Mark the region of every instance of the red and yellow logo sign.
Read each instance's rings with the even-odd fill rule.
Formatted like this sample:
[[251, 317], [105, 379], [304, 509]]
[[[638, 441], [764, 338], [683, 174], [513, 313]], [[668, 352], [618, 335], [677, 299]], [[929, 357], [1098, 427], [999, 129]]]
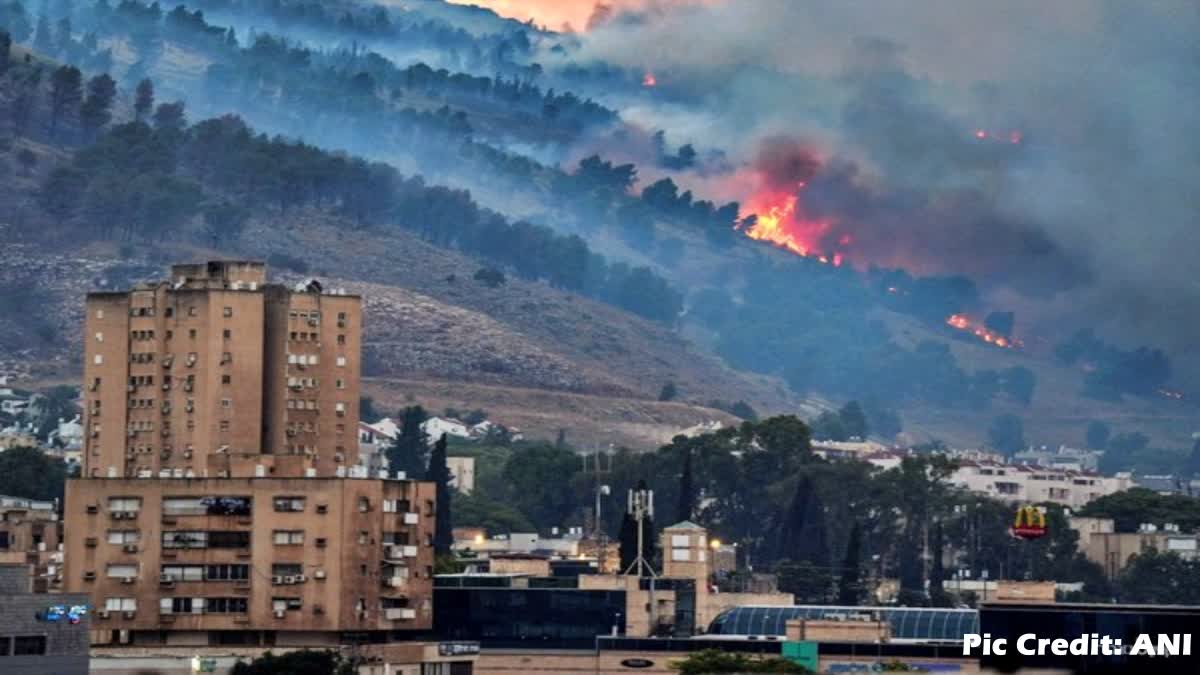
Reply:
[[1034, 506], [1025, 506], [1018, 508], [1012, 532], [1016, 536], [1027, 539], [1039, 538], [1046, 534], [1046, 521], [1045, 514], [1038, 508]]

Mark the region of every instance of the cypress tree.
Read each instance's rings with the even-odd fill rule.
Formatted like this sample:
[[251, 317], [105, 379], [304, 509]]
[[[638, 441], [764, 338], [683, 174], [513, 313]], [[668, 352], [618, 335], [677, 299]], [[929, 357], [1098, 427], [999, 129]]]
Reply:
[[692, 453], [690, 449], [686, 453], [682, 474], [680, 480], [678, 506], [676, 516], [676, 523], [690, 520], [693, 516], [695, 509], [696, 498], [693, 480]]
[[852, 527], [850, 534], [846, 553], [843, 563], [839, 584], [838, 604], [848, 606], [857, 606], [861, 600], [863, 590], [861, 582], [861, 529], [857, 520]]
[[427, 468], [426, 460], [429, 448], [428, 437], [420, 426], [428, 419], [425, 410], [419, 405], [405, 408], [401, 413], [401, 426], [400, 431], [394, 442], [387, 452], [389, 467], [392, 471], [403, 471], [408, 477], [413, 478], [424, 475]]
[[451, 553], [451, 547], [453, 540], [451, 522], [451, 492], [449, 484], [452, 477], [447, 464], [447, 437], [444, 433], [437, 441], [430, 456], [429, 467], [425, 474], [425, 480], [436, 483], [436, 515], [434, 545], [436, 555], [445, 555]]

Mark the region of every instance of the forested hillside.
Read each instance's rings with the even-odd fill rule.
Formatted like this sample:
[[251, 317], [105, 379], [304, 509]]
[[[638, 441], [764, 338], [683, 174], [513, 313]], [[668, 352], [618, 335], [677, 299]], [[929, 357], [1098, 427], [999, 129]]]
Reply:
[[[963, 443], [986, 441], [989, 424], [1002, 415], [1022, 418], [1029, 433], [1070, 443], [1098, 415], [1182, 443], [1195, 405], [1163, 397], [1173, 373], [1165, 353], [1151, 347], [1125, 348], [1084, 332], [1056, 347], [1028, 341], [1021, 349], [998, 348], [947, 319], [989, 309], [974, 282], [962, 276], [921, 276], [890, 269], [859, 270], [777, 250], [743, 235], [757, 220], [736, 202], [717, 203], [683, 187], [684, 180], [708, 169], [704, 153], [628, 123], [615, 108], [548, 83], [628, 81], [631, 73], [541, 72], [538, 47], [557, 39], [518, 23], [487, 20], [465, 29], [423, 3], [405, 11], [369, 4], [205, 0], [169, 7], [126, 0], [49, 3], [44, 9], [10, 0], [0, 4], [0, 25], [14, 41], [0, 68], [0, 170], [9, 172], [0, 193], [12, 208], [3, 224], [27, 254], [122, 251], [122, 257], [149, 260], [177, 251], [251, 252], [291, 268], [334, 275], [353, 282], [397, 284], [504, 323], [554, 352], [537, 376], [492, 361], [424, 371], [483, 382], [651, 398], [669, 381], [700, 383], [681, 388], [698, 403], [747, 401], [772, 411], [789, 411], [801, 400], [866, 400], [875, 411], [900, 412], [910, 431]], [[590, 308], [558, 316], [537, 304], [503, 310], [477, 299], [518, 287]], [[594, 366], [612, 354], [653, 374], [645, 379], [607, 378]], [[404, 259], [391, 245], [423, 258], [460, 260], [445, 275]], [[998, 310], [989, 317], [989, 334], [1015, 341], [1012, 315]], [[593, 344], [560, 351], [580, 321]], [[52, 327], [13, 328], [28, 346]], [[630, 337], [648, 330], [656, 336], [652, 347]], [[12, 312], [29, 307], [28, 301], [8, 300]], [[413, 367], [394, 358], [383, 370]], [[693, 356], [662, 357], [661, 348]], [[534, 351], [510, 359], [536, 361]]]

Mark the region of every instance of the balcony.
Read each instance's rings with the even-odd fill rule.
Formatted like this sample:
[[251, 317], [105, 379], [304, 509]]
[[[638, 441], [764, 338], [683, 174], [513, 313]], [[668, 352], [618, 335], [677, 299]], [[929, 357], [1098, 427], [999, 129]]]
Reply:
[[414, 545], [389, 545], [384, 547], [384, 558], [388, 561], [405, 562], [409, 559], [417, 557], [418, 553], [418, 547]]
[[381, 579], [381, 586], [385, 588], [394, 589], [402, 589], [407, 587], [408, 583], [408, 577], [400, 576], [383, 576]]

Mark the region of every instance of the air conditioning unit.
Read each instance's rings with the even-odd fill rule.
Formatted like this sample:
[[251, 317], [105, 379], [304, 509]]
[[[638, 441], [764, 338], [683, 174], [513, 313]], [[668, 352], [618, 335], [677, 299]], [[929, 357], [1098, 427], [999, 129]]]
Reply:
[[403, 549], [403, 557], [412, 558], [418, 556], [418, 547], [414, 545], [407, 545], [402, 547]]
[[391, 620], [410, 620], [416, 618], [416, 610], [412, 608], [388, 608], [384, 610], [386, 619]]
[[386, 585], [393, 588], [401, 588], [406, 585], [407, 581], [404, 577], [394, 576], [386, 578]]
[[404, 514], [403, 522], [407, 525], [413, 525], [418, 524], [419, 520], [419, 514], [414, 512], [409, 512]]
[[97, 617], [101, 619], [107, 619], [111, 616], [109, 610], [97, 610]]
[[323, 615], [325, 612], [323, 605], [317, 604], [313, 606], [313, 613], [317, 615]]
[[274, 614], [275, 618], [280, 619], [284, 618], [286, 614], [286, 610], [279, 609], [274, 611]]
[[133, 619], [136, 615], [136, 611], [132, 610], [128, 610], [123, 613], [124, 618], [129, 619]]
[[285, 583], [284, 579], [285, 577], [278, 575], [274, 575], [276, 576], [272, 576], [272, 584], [276, 585], [280, 585]]
[[122, 578], [122, 583], [125, 584], [131, 584], [135, 583], [136, 579], [136, 577], [128, 576]]
[[293, 578], [295, 579], [295, 583], [305, 583], [308, 579], [306, 575], [300, 574], [302, 575], [297, 575]]
[[288, 575], [284, 577], [284, 582], [282, 583], [289, 584], [293, 584], [297, 583], [297, 577], [292, 575]]
[[174, 584], [175, 580], [173, 576], [169, 574], [161, 574], [159, 580], [160, 584], [166, 585], [170, 585]]
[[127, 553], [137, 553], [139, 549], [136, 544], [125, 544], [123, 547], [123, 551]]
[[94, 537], [90, 537], [85, 539], [85, 546], [89, 548], [95, 548], [98, 544], [98, 539]]
[[84, 571], [83, 577], [85, 581], [91, 581], [96, 579], [96, 573], [93, 571]]
[[403, 546], [393, 545], [385, 547], [384, 557], [388, 559], [399, 559], [404, 557], [403, 552]]
[[314, 572], [314, 579], [322, 580], [326, 578], [326, 573], [323, 569], [319, 569]]

